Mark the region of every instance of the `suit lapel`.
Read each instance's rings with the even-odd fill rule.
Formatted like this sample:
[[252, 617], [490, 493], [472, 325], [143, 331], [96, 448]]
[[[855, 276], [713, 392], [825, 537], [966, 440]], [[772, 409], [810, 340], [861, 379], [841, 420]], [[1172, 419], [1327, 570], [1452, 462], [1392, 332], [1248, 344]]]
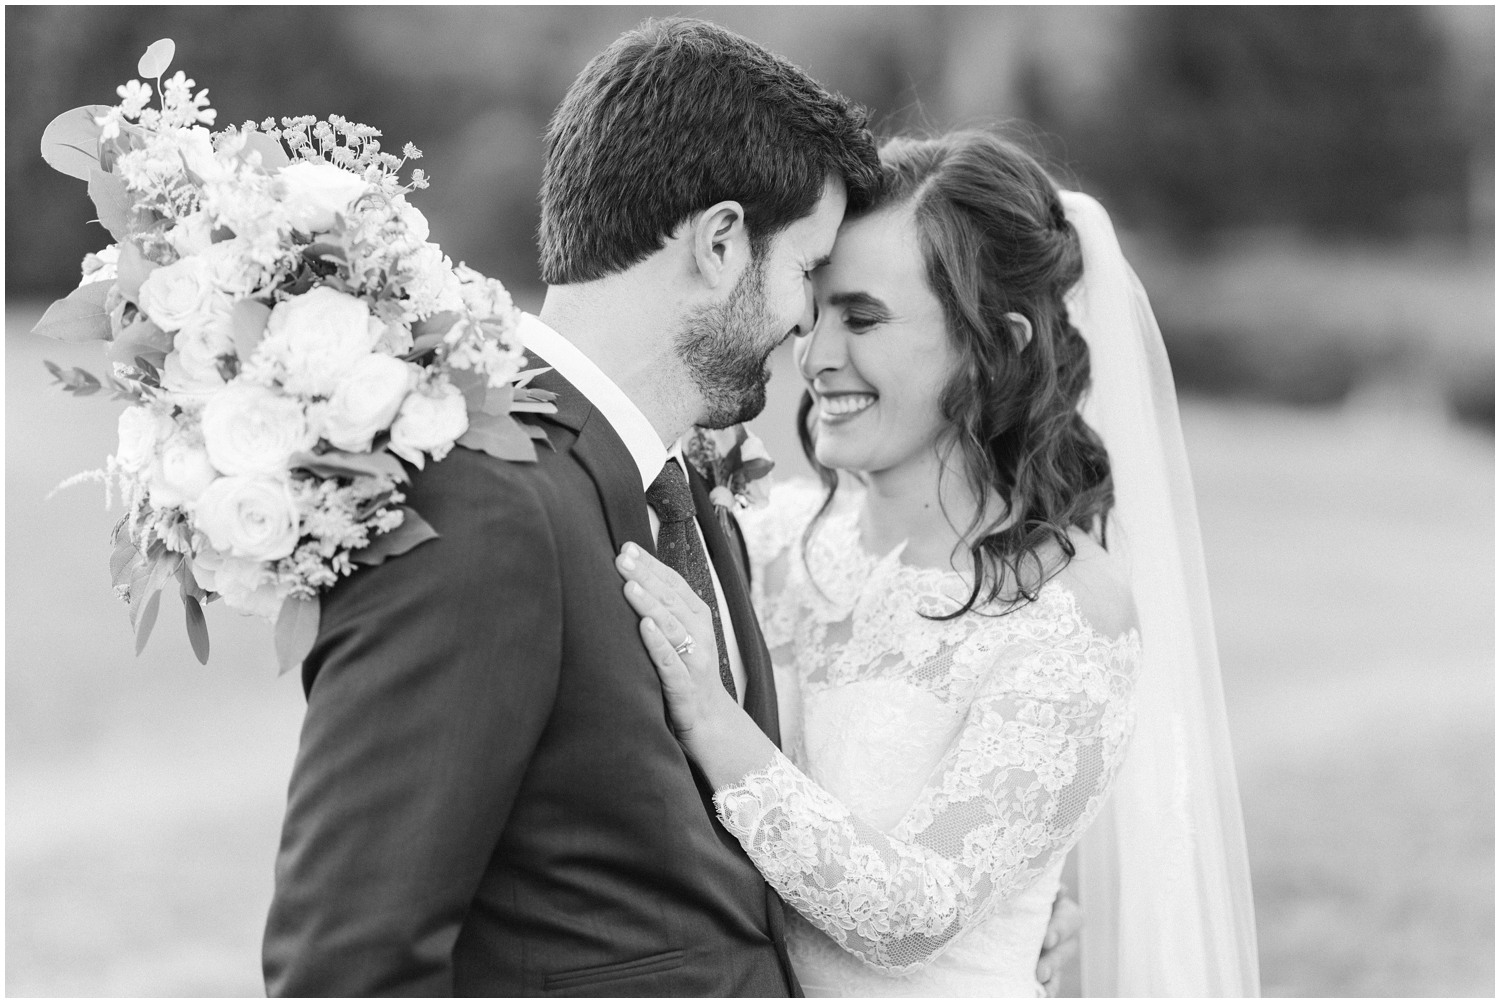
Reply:
[[557, 413], [539, 416], [578, 433], [571, 451], [593, 481], [600, 496], [604, 515], [616, 552], [627, 542], [633, 542], [654, 556], [656, 552], [647, 517], [647, 508], [638, 468], [628, 449], [605, 417], [568, 381], [553, 370], [534, 378], [533, 385], [557, 394]]
[[709, 555], [720, 582], [738, 641], [746, 676], [746, 689], [743, 706], [763, 731], [779, 745], [779, 722], [770, 659], [755, 616], [749, 593], [747, 575], [743, 566], [739, 541], [730, 541], [719, 521], [717, 508], [710, 499], [707, 484], [689, 462], [688, 479], [694, 498], [697, 518]]

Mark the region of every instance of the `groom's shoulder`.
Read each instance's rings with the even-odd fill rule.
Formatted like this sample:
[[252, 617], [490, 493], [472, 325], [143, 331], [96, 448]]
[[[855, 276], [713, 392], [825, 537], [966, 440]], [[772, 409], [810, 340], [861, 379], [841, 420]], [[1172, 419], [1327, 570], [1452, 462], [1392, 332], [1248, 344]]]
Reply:
[[560, 457], [549, 444], [539, 444], [536, 462], [523, 462], [500, 459], [479, 451], [460, 447], [454, 449], [440, 461], [429, 463], [424, 469], [412, 471], [410, 483], [405, 486], [406, 503], [441, 531], [435, 520], [446, 522], [455, 528], [478, 527], [502, 515], [509, 521], [537, 521], [546, 519], [557, 491], [557, 468]]

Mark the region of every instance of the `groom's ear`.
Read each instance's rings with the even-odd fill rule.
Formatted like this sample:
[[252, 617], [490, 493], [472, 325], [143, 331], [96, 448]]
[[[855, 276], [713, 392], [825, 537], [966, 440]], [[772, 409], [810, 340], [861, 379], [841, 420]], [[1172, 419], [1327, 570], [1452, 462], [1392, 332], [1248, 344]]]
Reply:
[[704, 211], [694, 223], [692, 233], [692, 248], [694, 261], [700, 274], [708, 285], [716, 287], [726, 283], [732, 287], [743, 268], [750, 260], [749, 240], [742, 205], [735, 201], [722, 201]]

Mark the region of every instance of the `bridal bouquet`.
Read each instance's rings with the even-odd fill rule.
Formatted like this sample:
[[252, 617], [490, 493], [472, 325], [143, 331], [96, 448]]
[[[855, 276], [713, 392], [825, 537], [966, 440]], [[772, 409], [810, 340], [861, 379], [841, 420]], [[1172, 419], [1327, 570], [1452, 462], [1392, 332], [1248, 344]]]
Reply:
[[528, 388], [513, 306], [504, 286], [448, 259], [428, 238], [427, 222], [405, 195], [428, 184], [420, 169], [402, 186], [398, 172], [422, 153], [408, 143], [401, 158], [381, 151], [377, 130], [342, 119], [284, 118], [211, 133], [216, 113], [181, 71], [163, 81], [174, 43], [153, 44], [138, 64], [141, 77], [118, 88], [119, 105], [78, 108], [55, 119], [42, 137], [42, 155], [54, 168], [84, 181], [113, 244], [85, 258], [79, 288], [47, 310], [34, 332], [72, 342], [100, 342], [111, 368], [103, 377], [46, 363], [64, 389], [81, 396], [107, 389], [130, 404], [120, 416], [118, 448], [102, 470], [85, 473], [122, 497], [126, 512], [114, 530], [113, 586], [128, 605], [140, 652], [150, 634], [164, 587], [177, 582], [194, 651], [206, 663], [209, 641], [201, 604], [219, 597], [231, 608], [275, 621], [277, 654], [284, 669], [300, 663], [317, 635], [318, 594], [360, 565], [379, 564], [437, 535], [403, 500], [404, 461], [419, 468], [458, 446], [516, 461], [533, 461], [541, 430], [516, 422], [515, 413], [553, 410], [548, 393]]

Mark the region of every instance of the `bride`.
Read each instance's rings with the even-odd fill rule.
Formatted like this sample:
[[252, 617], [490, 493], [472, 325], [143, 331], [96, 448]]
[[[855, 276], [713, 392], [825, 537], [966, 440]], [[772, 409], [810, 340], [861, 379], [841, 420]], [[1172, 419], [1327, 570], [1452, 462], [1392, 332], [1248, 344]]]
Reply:
[[883, 148], [884, 190], [871, 209], [844, 222], [831, 258], [814, 279], [818, 322], [794, 347], [808, 389], [800, 414], [803, 443], [824, 484], [779, 486], [768, 509], [743, 517], [758, 612], [777, 670], [786, 751], [779, 751], [720, 685], [713, 650], [691, 642], [713, 632], [707, 609], [674, 572], [633, 546], [618, 558], [682, 746], [712, 786], [721, 820], [799, 917], [788, 937], [794, 965], [808, 995], [1040, 996], [1034, 968], [1067, 854], [1079, 847], [1085, 995], [1254, 995], [1258, 988], [1249, 885], [1196, 522], [1169, 373], [1154, 320], [1101, 207], [1086, 196], [1060, 192], [1030, 156], [988, 133], [964, 132], [933, 140], [894, 139]]

